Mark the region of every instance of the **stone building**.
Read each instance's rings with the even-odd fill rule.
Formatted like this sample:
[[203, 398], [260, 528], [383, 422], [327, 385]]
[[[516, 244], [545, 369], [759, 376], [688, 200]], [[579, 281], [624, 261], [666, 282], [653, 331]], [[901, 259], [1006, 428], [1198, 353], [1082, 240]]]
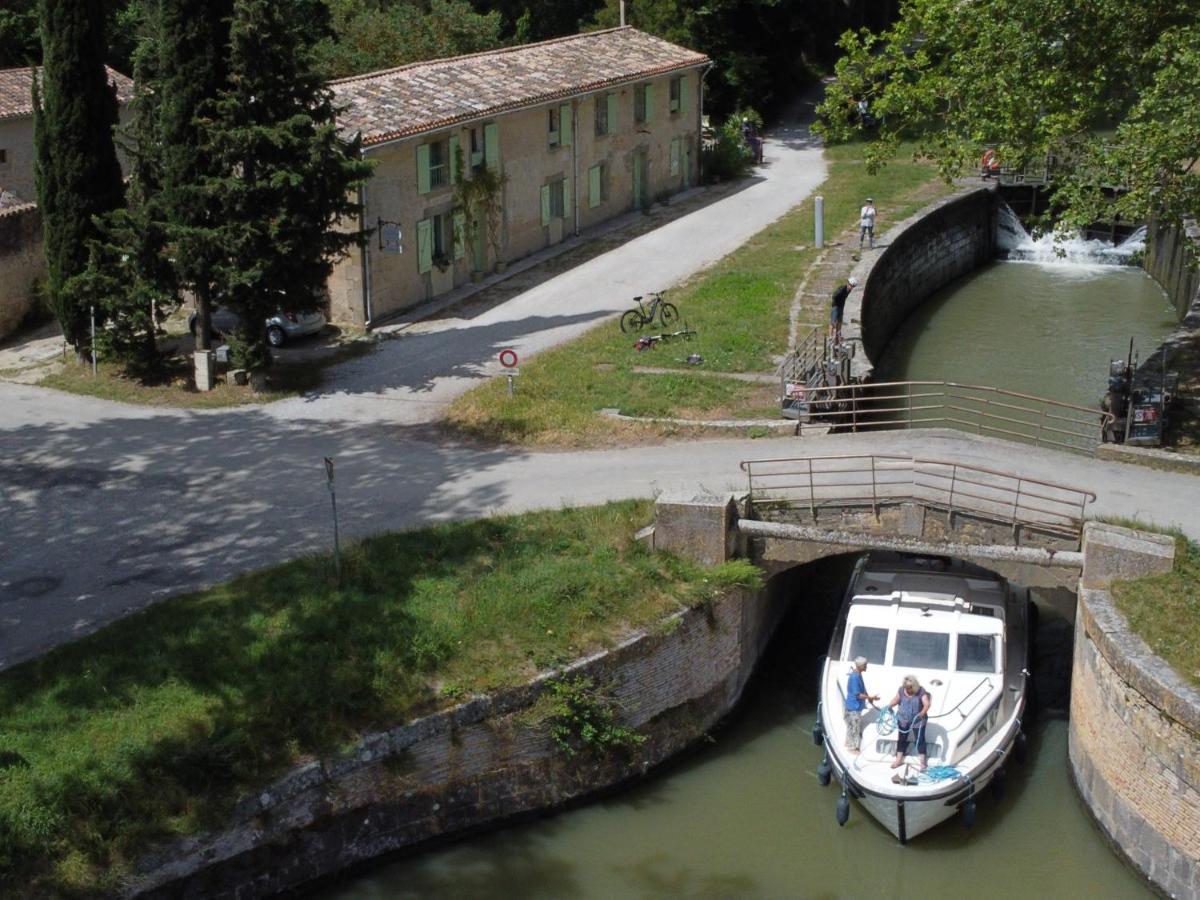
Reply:
[[[33, 68], [0, 69], [0, 191], [6, 191], [27, 202], [35, 202], [34, 161], [35, 157], [32, 90]], [[127, 76], [106, 67], [109, 82], [115, 86], [120, 107], [119, 116], [123, 125], [128, 119], [128, 103], [133, 94], [133, 83]]]
[[348, 136], [361, 135], [363, 156], [377, 165], [363, 192], [361, 227], [371, 233], [365, 247], [338, 263], [328, 285], [332, 318], [364, 324], [375, 323], [622, 213], [639, 208], [694, 184], [698, 178], [702, 77], [710, 62], [706, 56], [625, 26], [516, 47], [415, 64], [333, 82], [341, 129]]

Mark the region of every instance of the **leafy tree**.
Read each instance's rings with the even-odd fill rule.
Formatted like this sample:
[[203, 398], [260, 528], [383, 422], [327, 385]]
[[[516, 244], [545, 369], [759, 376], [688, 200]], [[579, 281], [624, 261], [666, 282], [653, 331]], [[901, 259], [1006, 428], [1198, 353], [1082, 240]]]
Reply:
[[48, 272], [47, 286], [50, 305], [67, 339], [81, 355], [88, 343], [89, 310], [66, 289], [69, 280], [84, 270], [88, 261], [88, 241], [96, 237], [94, 218], [120, 206], [123, 198], [122, 176], [112, 139], [118, 108], [115, 86], [110, 83], [103, 64], [104, 24], [97, 4], [83, 0], [40, 0], [43, 44], [41, 83], [34, 88], [37, 197], [44, 224], [44, 249]]
[[161, 203], [179, 282], [194, 293], [197, 306], [196, 346], [206, 350], [210, 345], [210, 312], [216, 296], [217, 268], [225, 259], [218, 229], [221, 215], [220, 204], [208, 193], [207, 180], [221, 174], [220, 164], [203, 146], [201, 111], [210, 106], [227, 83], [227, 49], [233, 0], [161, 0], [160, 53], [156, 82], [161, 96], [158, 112], [161, 155]]
[[[38, 23], [38, 0], [5, 0], [0, 7], [0, 69], [41, 63], [42, 54]], [[130, 71], [133, 41], [141, 15], [142, 0], [102, 0], [108, 43], [105, 53], [105, 61], [123, 74]]]
[[[1175, 222], [1186, 211], [1200, 208], [1197, 160], [1200, 156], [1200, 116], [1194, 99], [1200, 95], [1200, 10], [1193, 0], [1146, 0], [1133, 4], [1118, 0], [978, 0], [967, 7], [956, 0], [908, 0], [894, 26], [881, 34], [863, 30], [842, 36], [844, 55], [820, 111], [822, 132], [835, 140], [861, 134], [853, 104], [865, 98], [878, 125], [867, 154], [873, 170], [886, 162], [903, 136], [918, 136], [923, 153], [937, 160], [947, 178], [971, 169], [985, 147], [994, 147], [1003, 164], [1022, 167], [1053, 163], [1057, 174], [1055, 204], [1065, 224], [1080, 224], [1117, 213], [1128, 219], [1142, 219], [1157, 211]], [[1112, 202], [1107, 199], [1113, 185], [1128, 188]]]
[[337, 78], [401, 65], [416, 61], [482, 51], [501, 46], [501, 19], [498, 13], [477, 14], [468, 0], [431, 0], [428, 6], [415, 2], [364, 0], [328, 0], [331, 20], [331, 33], [317, 42], [314, 51], [317, 67], [326, 77]]
[[300, 312], [317, 308], [324, 299], [316, 293], [326, 282], [334, 262], [359, 236], [334, 227], [359, 212], [352, 194], [369, 176], [372, 167], [360, 159], [357, 144], [347, 144], [338, 135], [332, 96], [313, 64], [311, 14], [304, 0], [236, 0], [231, 24], [228, 87], [221, 91], [203, 130], [203, 152], [216, 164], [217, 172], [203, 181], [203, 190], [218, 205], [220, 225], [214, 230], [222, 256], [212, 275], [224, 301], [239, 314], [241, 322], [234, 347], [237, 365], [258, 370], [270, 365], [264, 322], [280, 306]]
[[481, 11], [494, 11], [502, 17], [504, 35], [512, 38], [514, 43], [524, 43], [577, 33], [585, 22], [589, 22], [597, 11], [603, 6], [603, 0], [475, 0], [475, 8]]

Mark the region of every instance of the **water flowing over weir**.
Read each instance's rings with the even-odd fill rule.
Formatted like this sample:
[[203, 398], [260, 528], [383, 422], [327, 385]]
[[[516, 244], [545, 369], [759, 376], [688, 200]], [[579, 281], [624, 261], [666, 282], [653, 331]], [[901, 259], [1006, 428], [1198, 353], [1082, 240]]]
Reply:
[[1078, 235], [1062, 239], [1060, 235], [1050, 231], [1034, 240], [1011, 208], [1004, 206], [1000, 209], [997, 225], [997, 256], [1008, 261], [1031, 262], [1046, 265], [1069, 267], [1092, 266], [1135, 265], [1135, 254], [1145, 250], [1146, 226], [1139, 227], [1133, 234], [1116, 244], [1100, 239], [1087, 239]]
[[1137, 357], [1144, 360], [1175, 327], [1176, 317], [1164, 292], [1134, 261], [1145, 245], [1145, 232], [1142, 228], [1118, 244], [1075, 237], [1056, 242], [1052, 233], [1033, 240], [1013, 211], [1002, 206], [997, 224], [996, 260], [932, 294], [897, 329], [876, 362], [875, 381], [939, 380], [986, 385], [1096, 408], [1105, 391], [1108, 361], [1126, 356], [1132, 338]]

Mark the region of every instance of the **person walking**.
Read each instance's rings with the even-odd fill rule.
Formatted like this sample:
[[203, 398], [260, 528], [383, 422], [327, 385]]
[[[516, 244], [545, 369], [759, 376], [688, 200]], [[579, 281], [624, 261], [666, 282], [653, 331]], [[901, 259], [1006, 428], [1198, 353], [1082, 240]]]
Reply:
[[874, 245], [874, 234], [877, 211], [874, 205], [873, 198], [868, 197], [865, 202], [860, 211], [860, 248], [862, 250], [864, 239], [869, 240], [869, 249], [873, 249]]
[[845, 304], [852, 290], [858, 285], [858, 280], [852, 276], [833, 293], [831, 300], [831, 324], [833, 331], [833, 341], [835, 345], [841, 343], [841, 331]]
[[860, 753], [863, 722], [863, 712], [868, 704], [872, 705], [880, 699], [878, 695], [871, 695], [866, 690], [863, 675], [869, 664], [865, 657], [859, 656], [854, 659], [854, 666], [848, 677], [844, 717], [846, 728], [846, 749], [853, 754]]

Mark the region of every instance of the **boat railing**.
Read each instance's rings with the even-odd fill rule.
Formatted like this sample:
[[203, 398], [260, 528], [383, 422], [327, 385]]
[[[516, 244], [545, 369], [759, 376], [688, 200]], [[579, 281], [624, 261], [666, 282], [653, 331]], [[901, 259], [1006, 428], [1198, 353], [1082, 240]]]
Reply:
[[807, 509], [815, 522], [822, 507], [868, 504], [877, 518], [882, 506], [911, 502], [947, 513], [951, 522], [962, 515], [1011, 526], [1014, 543], [1019, 542], [1021, 530], [1031, 530], [1077, 541], [1081, 536], [1086, 507], [1097, 498], [1092, 491], [1014, 473], [956, 462], [888, 454], [859, 454], [742, 461], [740, 468], [747, 473], [750, 500], [759, 507], [775, 505]]

